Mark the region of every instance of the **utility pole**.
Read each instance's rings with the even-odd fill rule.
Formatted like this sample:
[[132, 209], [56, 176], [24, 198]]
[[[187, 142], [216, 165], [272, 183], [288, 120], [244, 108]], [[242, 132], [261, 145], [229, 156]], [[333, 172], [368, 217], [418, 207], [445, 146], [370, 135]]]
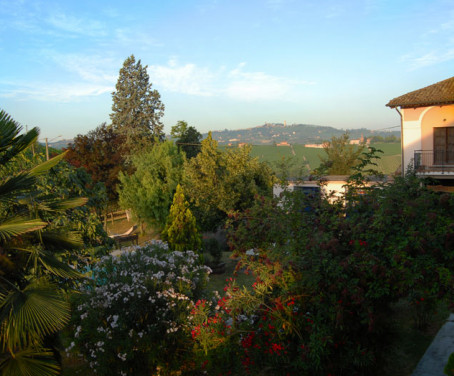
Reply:
[[[46, 150], [46, 160], [49, 160], [49, 152], [48, 139], [46, 136], [45, 140]], [[55, 137], [50, 140], [51, 142], [61, 137], [62, 137], [62, 135], [58, 135], [60, 136]]]
[[48, 139], [46, 136], [45, 140], [46, 148], [46, 160], [49, 160], [49, 156], [48, 143]]

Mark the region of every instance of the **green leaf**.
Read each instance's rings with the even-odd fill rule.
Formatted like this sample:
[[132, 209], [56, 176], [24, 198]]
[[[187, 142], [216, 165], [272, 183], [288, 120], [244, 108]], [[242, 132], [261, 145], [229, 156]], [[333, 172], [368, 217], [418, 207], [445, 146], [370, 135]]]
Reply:
[[12, 218], [12, 219], [7, 220], [0, 224], [0, 238], [4, 241], [11, 239], [13, 237], [26, 233], [38, 230], [43, 228], [47, 226], [47, 223], [37, 219]]
[[20, 135], [22, 128], [19, 124], [10, 117], [7, 113], [0, 109], [0, 166], [4, 165], [13, 158], [36, 142], [39, 134], [38, 128], [34, 128], [22, 135]]
[[70, 306], [59, 288], [44, 278], [33, 281], [22, 290], [15, 289], [0, 297], [0, 341], [3, 345], [3, 349], [8, 348], [12, 349], [17, 347], [22, 348], [29, 346], [32, 343], [37, 343], [45, 336], [61, 330], [68, 323], [70, 316]]
[[34, 177], [27, 173], [22, 173], [15, 176], [9, 177], [4, 180], [0, 185], [0, 202], [5, 203], [16, 202], [18, 192], [24, 191], [31, 188], [36, 181]]
[[79, 197], [77, 198], [72, 198], [65, 200], [61, 200], [50, 206], [51, 209], [58, 210], [66, 210], [71, 209], [85, 205], [88, 201], [88, 199], [84, 197]]
[[70, 249], [79, 248], [83, 246], [84, 244], [82, 239], [80, 233], [73, 231], [51, 230], [47, 230], [41, 233], [43, 243], [54, 248], [63, 249]]
[[29, 172], [31, 176], [38, 176], [44, 174], [50, 170], [50, 169], [56, 165], [63, 159], [67, 152], [64, 152], [47, 161], [46, 161], [31, 169]]
[[53, 353], [49, 350], [43, 349], [26, 348], [13, 354], [9, 353], [7, 357], [0, 363], [0, 371], [3, 376], [55, 376], [60, 374], [60, 368], [53, 357]]
[[43, 266], [50, 272], [54, 275], [58, 276], [62, 278], [73, 279], [83, 278], [83, 275], [74, 269], [73, 269], [68, 265], [60, 261], [53, 255], [48, 252], [40, 252], [40, 256], [38, 259]]

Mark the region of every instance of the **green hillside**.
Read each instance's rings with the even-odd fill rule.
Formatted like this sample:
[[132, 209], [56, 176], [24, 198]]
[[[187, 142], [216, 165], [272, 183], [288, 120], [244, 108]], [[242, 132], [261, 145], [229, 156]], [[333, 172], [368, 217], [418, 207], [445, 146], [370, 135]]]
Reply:
[[391, 137], [395, 138], [400, 138], [400, 131], [388, 131], [370, 130], [365, 128], [344, 130], [326, 126], [303, 124], [298, 124], [286, 125], [278, 123], [268, 123], [264, 125], [251, 128], [231, 130], [226, 129], [221, 131], [212, 131], [212, 137], [219, 142], [220, 145], [236, 145], [243, 142], [255, 145], [273, 145], [285, 141], [291, 144], [304, 144], [313, 143], [320, 144], [324, 141], [330, 140], [334, 136], [338, 137], [347, 132], [351, 139], [356, 139], [374, 137], [378, 137], [384, 139]]
[[[324, 156], [324, 150], [316, 148], [308, 148], [303, 145], [279, 146], [267, 145], [253, 145], [251, 155], [259, 158], [260, 161], [264, 161], [269, 163], [273, 170], [277, 171], [278, 165], [287, 162], [291, 164], [290, 173], [291, 176], [297, 176], [301, 174], [305, 175], [316, 168], [320, 165], [320, 156]], [[380, 143], [371, 145], [383, 151], [381, 158], [377, 163], [377, 169], [384, 174], [394, 173], [400, 165], [401, 157], [401, 147], [400, 143]]]

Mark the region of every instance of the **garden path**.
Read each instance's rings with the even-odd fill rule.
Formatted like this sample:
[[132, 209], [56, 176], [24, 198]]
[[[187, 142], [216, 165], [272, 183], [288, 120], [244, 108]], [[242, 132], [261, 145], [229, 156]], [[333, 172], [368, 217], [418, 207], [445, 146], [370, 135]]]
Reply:
[[411, 376], [445, 376], [444, 371], [445, 366], [451, 353], [454, 353], [454, 315], [452, 312], [438, 333], [413, 372]]

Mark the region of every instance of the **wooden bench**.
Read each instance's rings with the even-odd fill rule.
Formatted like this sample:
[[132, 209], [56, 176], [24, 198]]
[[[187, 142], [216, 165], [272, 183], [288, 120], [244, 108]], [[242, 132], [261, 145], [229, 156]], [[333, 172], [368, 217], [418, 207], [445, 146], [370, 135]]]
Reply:
[[134, 225], [124, 233], [120, 234], [115, 234], [109, 235], [110, 238], [114, 240], [119, 248], [121, 249], [121, 244], [127, 242], [134, 242], [132, 243], [138, 245], [138, 234], [134, 233], [138, 226]]
[[136, 245], [138, 245], [138, 234], [131, 234], [129, 235], [121, 236], [114, 238], [114, 239], [121, 250], [121, 244], [127, 242], [131, 242]]

